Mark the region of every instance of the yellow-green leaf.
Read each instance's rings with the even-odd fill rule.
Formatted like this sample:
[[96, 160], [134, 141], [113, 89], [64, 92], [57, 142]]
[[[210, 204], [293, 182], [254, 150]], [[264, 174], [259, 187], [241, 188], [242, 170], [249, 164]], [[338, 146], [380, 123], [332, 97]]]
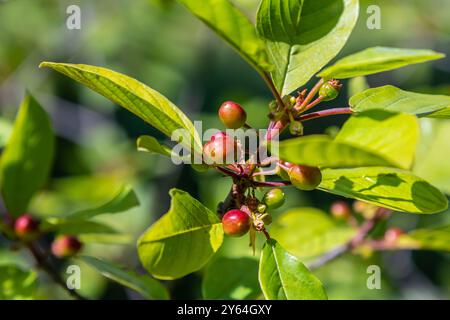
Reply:
[[319, 187], [321, 190], [346, 197], [360, 200], [397, 211], [403, 212], [425, 214], [437, 213], [446, 210], [448, 206], [447, 198], [435, 187], [419, 177], [414, 176], [411, 172], [393, 168], [377, 167], [359, 167], [361, 168], [343, 169], [326, 169], [322, 170], [323, 180]]
[[34, 194], [46, 183], [53, 159], [54, 147], [54, 137], [49, 118], [46, 113], [35, 99], [28, 93], [22, 103], [13, 128], [13, 131], [9, 139], [0, 161], [0, 187], [5, 205], [9, 213], [15, 216], [22, 214], [27, 210], [30, 201]]
[[148, 272], [158, 279], [176, 279], [198, 270], [203, 267], [210, 258], [221, 246], [223, 239], [223, 232], [221, 222], [217, 215], [204, 206], [186, 192], [173, 188], [170, 192], [172, 199], [170, 210], [149, 228], [140, 238], [138, 242], [138, 251], [141, 262]]
[[80, 64], [57, 63], [49, 62], [43, 62], [39, 67], [49, 67], [77, 81], [107, 98], [130, 111], [169, 137], [171, 137], [175, 130], [181, 129], [184, 131], [179, 131], [180, 137], [183, 141], [183, 145], [196, 151], [201, 152], [201, 141], [199, 136], [195, 129], [193, 124], [181, 110], [160, 93], [138, 81], [132, 78], [122, 74], [105, 68]]
[[421, 117], [442, 118], [450, 118], [450, 96], [442, 95], [436, 95], [416, 93], [402, 90], [393, 86], [388, 85], [388, 86], [379, 87], [366, 90], [351, 97], [349, 102], [352, 110], [356, 112], [360, 112], [373, 109], [385, 109], [390, 111], [407, 113], [416, 115]]
[[333, 65], [327, 68], [320, 73], [319, 76], [326, 79], [334, 78], [341, 79], [372, 74], [399, 68], [409, 65], [438, 59], [442, 58], [446, 55], [430, 50], [418, 49], [407, 49], [384, 47], [373, 47], [351, 55], [339, 60]]

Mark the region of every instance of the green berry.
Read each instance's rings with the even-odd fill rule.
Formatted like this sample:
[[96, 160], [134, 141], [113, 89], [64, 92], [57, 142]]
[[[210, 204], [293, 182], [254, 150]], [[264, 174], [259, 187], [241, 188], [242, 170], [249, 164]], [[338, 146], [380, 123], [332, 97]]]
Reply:
[[219, 117], [223, 124], [228, 128], [233, 129], [237, 129], [242, 127], [245, 125], [247, 117], [245, 110], [237, 103], [230, 101], [228, 101], [223, 103], [219, 109]]
[[289, 130], [292, 135], [297, 136], [303, 135], [303, 124], [299, 121], [291, 121], [289, 126]]
[[271, 209], [275, 209], [280, 207], [284, 204], [285, 200], [285, 196], [283, 191], [278, 188], [277, 188], [269, 190], [264, 196], [263, 199], [264, 204], [269, 208]]
[[322, 101], [327, 101], [334, 100], [339, 94], [340, 90], [342, 86], [338, 80], [333, 79], [322, 85], [319, 91], [319, 96], [322, 97]]
[[322, 180], [322, 175], [320, 169], [316, 167], [303, 166], [299, 165], [295, 165], [289, 169], [288, 174], [290, 178], [291, 183], [296, 187], [301, 190], [309, 191], [314, 189], [318, 187]]

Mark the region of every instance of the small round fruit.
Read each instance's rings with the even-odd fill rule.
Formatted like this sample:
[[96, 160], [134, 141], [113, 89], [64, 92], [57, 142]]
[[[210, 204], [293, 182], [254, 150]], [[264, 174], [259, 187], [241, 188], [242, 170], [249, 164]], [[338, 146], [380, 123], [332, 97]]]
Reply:
[[294, 166], [294, 164], [285, 161], [279, 160], [278, 166], [278, 170], [279, 169], [277, 174], [284, 180], [290, 180], [290, 178], [288, 174], [288, 170]]
[[64, 235], [57, 237], [53, 242], [51, 247], [52, 253], [56, 256], [60, 258], [63, 258], [72, 256], [76, 254], [82, 249], [83, 245], [76, 237], [68, 235]]
[[203, 158], [206, 164], [213, 165], [221, 165], [234, 163], [234, 161], [237, 155], [237, 144], [233, 138], [224, 133], [218, 133], [213, 136], [210, 141], [206, 143], [203, 147]]
[[223, 230], [226, 235], [236, 237], [240, 237], [244, 235], [249, 231], [250, 227], [250, 218], [248, 214], [238, 209], [234, 209], [229, 211], [223, 216], [222, 220]]
[[223, 103], [219, 109], [219, 117], [223, 124], [228, 128], [233, 129], [237, 129], [243, 127], [245, 124], [247, 117], [245, 110], [237, 103], [230, 101], [228, 101]]
[[21, 216], [20, 216], [15, 220], [14, 227], [15, 232], [18, 237], [25, 239], [31, 239], [35, 237], [37, 235], [39, 227], [39, 222], [33, 217], [29, 214], [25, 214]]
[[404, 231], [401, 229], [397, 227], [392, 227], [386, 231], [384, 237], [385, 241], [391, 244], [395, 243], [398, 239], [400, 236], [404, 234]]
[[280, 207], [284, 204], [285, 200], [285, 196], [283, 191], [279, 188], [274, 188], [276, 189], [272, 189], [265, 193], [265, 194], [262, 201], [266, 204], [268, 208], [273, 209], [279, 208]]
[[332, 215], [336, 218], [341, 220], [345, 220], [348, 219], [351, 214], [351, 209], [349, 205], [344, 201], [335, 201], [331, 206], [330, 210]]
[[322, 97], [322, 101], [327, 101], [334, 100], [339, 94], [340, 90], [342, 86], [338, 80], [333, 79], [322, 85], [319, 91], [319, 96]]
[[317, 188], [322, 180], [322, 175], [320, 169], [316, 167], [312, 167], [299, 165], [295, 165], [289, 169], [288, 174], [290, 178], [291, 183], [296, 187], [301, 190], [309, 191]]
[[303, 135], [303, 124], [299, 121], [291, 121], [289, 125], [289, 130], [292, 135], [297, 136]]

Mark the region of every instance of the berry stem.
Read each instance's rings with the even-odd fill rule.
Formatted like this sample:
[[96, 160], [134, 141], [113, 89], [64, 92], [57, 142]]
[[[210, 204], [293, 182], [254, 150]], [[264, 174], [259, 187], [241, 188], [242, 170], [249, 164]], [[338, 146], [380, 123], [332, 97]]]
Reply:
[[261, 171], [253, 173], [253, 177], [258, 176], [259, 176], [276, 175], [278, 171], [278, 169], [276, 168], [272, 170]]
[[286, 181], [278, 182], [264, 182], [254, 181], [253, 184], [256, 187], [280, 187], [291, 186], [291, 182]]
[[345, 114], [350, 114], [354, 112], [351, 109], [347, 107], [348, 108], [336, 108], [319, 111], [306, 114], [302, 115], [297, 119], [301, 121], [306, 121], [319, 118], [336, 115]]
[[304, 112], [307, 105], [309, 104], [320, 89], [324, 82], [324, 80], [325, 79], [321, 78], [310, 91], [306, 97], [299, 106], [296, 106], [295, 109], [299, 112]]
[[261, 75], [268, 86], [276, 100], [279, 105], [280, 106], [285, 107], [284, 103], [280, 94], [276, 88], [269, 74], [265, 72], [261, 73]]

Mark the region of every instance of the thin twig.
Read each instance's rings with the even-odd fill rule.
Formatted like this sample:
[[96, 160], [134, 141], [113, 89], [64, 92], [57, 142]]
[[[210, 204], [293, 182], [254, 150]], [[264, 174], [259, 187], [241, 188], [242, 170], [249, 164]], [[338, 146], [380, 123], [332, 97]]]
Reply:
[[53, 281], [59, 285], [67, 292], [73, 297], [78, 300], [87, 300], [75, 291], [68, 288], [66, 283], [59, 274], [58, 270], [49, 262], [44, 253], [42, 253], [35, 243], [31, 243], [27, 245], [29, 250], [35, 259], [39, 267], [49, 275], [53, 280]]
[[309, 104], [316, 94], [320, 89], [324, 82], [324, 78], [320, 79], [310, 91], [306, 97], [298, 107], [297, 106], [295, 107], [296, 111], [301, 112], [305, 111], [305, 107]]

